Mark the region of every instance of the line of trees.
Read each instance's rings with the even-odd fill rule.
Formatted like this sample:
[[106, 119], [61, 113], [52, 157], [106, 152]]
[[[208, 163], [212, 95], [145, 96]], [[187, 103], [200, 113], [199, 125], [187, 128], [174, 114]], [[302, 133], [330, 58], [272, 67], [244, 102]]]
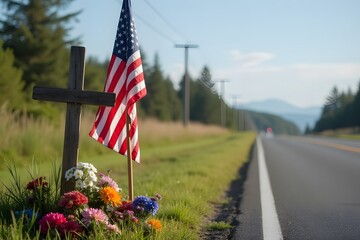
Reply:
[[[80, 38], [69, 38], [69, 32], [81, 11], [66, 13], [66, 7], [74, 0], [1, 0], [0, 7], [4, 13], [0, 18], [0, 105], [6, 103], [10, 109], [20, 111], [26, 110], [26, 113], [35, 117], [46, 117], [54, 122], [59, 121], [60, 114], [65, 108], [64, 104], [34, 101], [31, 99], [33, 85], [60, 87], [66, 87], [68, 79], [68, 69], [71, 45], [77, 45], [81, 43]], [[159, 56], [156, 54], [151, 65], [142, 49], [142, 56], [145, 79], [148, 95], [139, 102], [138, 107], [139, 116], [156, 118], [162, 121], [178, 121], [182, 119], [182, 103], [184, 75], [181, 80], [179, 86], [173, 86], [173, 81], [162, 72]], [[190, 121], [220, 125], [221, 117], [221, 105], [223, 100], [215, 90], [210, 69], [205, 65], [197, 78], [190, 77]], [[85, 89], [102, 91], [105, 81], [108, 62], [102, 62], [91, 56], [86, 60], [85, 83]], [[246, 112], [232, 108], [225, 104], [226, 120], [226, 126], [235, 130], [254, 129], [255, 125], [251, 123], [250, 114], [245, 118]], [[268, 119], [266, 125], [273, 123], [266, 115], [255, 119]], [[258, 130], [263, 127], [257, 124]]]
[[[64, 13], [64, 9], [74, 0], [31, 0], [27, 1], [19, 0], [2, 0], [0, 6], [4, 11], [4, 15], [0, 17], [0, 85], [1, 91], [0, 104], [6, 102], [11, 109], [21, 109], [26, 108], [28, 113], [37, 116], [46, 116], [55, 120], [64, 107], [58, 104], [40, 103], [31, 100], [32, 90], [34, 85], [58, 87], [66, 87], [68, 77], [69, 49], [70, 45], [80, 44], [80, 39], [72, 39], [68, 37], [72, 25], [80, 12]], [[171, 79], [162, 72], [158, 54], [154, 58], [153, 64], [149, 64], [144, 51], [142, 50], [145, 77], [148, 94], [139, 104], [139, 115], [157, 118], [164, 121], [173, 121], [180, 120], [182, 115], [182, 80], [179, 87], [174, 87]], [[214, 89], [209, 68], [205, 66], [198, 79], [193, 80], [190, 76], [191, 88], [191, 99], [190, 120], [211, 124], [218, 124], [220, 120], [220, 100]], [[101, 62], [91, 56], [86, 63], [85, 88], [89, 90], [102, 90], [104, 83], [108, 62]]]
[[340, 92], [337, 87], [333, 87], [323, 107], [321, 116], [315, 125], [314, 130], [316, 132], [332, 129], [347, 128], [355, 128], [358, 132], [360, 128], [360, 81], [359, 86], [357, 92], [353, 93], [350, 89], [346, 92]]

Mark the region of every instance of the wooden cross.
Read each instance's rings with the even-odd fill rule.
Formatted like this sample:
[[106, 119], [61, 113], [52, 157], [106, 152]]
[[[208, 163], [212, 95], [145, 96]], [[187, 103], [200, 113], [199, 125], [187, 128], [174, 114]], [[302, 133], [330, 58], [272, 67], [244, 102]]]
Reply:
[[107, 106], [114, 106], [115, 100], [115, 93], [109, 93], [89, 91], [84, 91], [85, 50], [85, 47], [71, 46], [70, 75], [67, 89], [51, 88], [35, 86], [33, 89], [33, 99], [58, 102], [67, 102], [67, 107], [65, 129], [63, 153], [62, 166], [61, 189], [61, 194], [74, 190], [75, 186], [73, 182], [66, 181], [65, 176], [65, 172], [72, 167], [76, 167], [78, 158], [79, 139], [81, 112], [82, 104], [100, 105]]

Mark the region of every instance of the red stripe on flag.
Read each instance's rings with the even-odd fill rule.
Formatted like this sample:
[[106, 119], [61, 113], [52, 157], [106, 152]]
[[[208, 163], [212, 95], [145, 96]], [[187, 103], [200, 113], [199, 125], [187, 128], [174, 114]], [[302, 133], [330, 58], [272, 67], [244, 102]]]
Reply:
[[[122, 12], [118, 24], [118, 31], [116, 37], [113, 51], [107, 71], [107, 77], [104, 89], [105, 92], [112, 92], [116, 94], [115, 107], [99, 107], [93, 127], [90, 132], [90, 136], [109, 148], [124, 154], [128, 154], [133, 160], [140, 161], [140, 154], [136, 110], [136, 101], [140, 99], [146, 95], [146, 90], [141, 58], [135, 28], [131, 14], [128, 0], [123, 2]], [[129, 132], [126, 131], [127, 118], [128, 114], [130, 119]], [[131, 145], [127, 147], [127, 136]], [[127, 152], [130, 146], [130, 152]]]
[[[114, 63], [116, 59], [116, 57], [117, 56], [113, 55], [112, 56], [109, 63], [107, 71], [107, 75], [106, 75], [107, 77], [110, 76], [111, 71], [113, 67]], [[106, 83], [104, 86], [104, 91], [108, 92], [108, 89], [106, 89], [107, 84]], [[105, 82], [107, 83], [109, 81]]]
[[111, 109], [106, 119], [106, 121], [102, 130], [99, 136], [100, 138], [104, 139], [109, 131], [110, 127], [115, 115], [119, 108], [121, 104], [124, 99], [126, 92], [125, 84], [124, 84], [121, 89], [116, 98], [115, 106], [111, 108]]

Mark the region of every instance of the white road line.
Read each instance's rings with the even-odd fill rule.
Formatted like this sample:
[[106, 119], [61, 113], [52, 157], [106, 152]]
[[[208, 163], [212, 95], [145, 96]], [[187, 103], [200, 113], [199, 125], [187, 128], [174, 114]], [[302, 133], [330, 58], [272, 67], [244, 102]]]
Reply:
[[265, 240], [282, 240], [283, 238], [278, 217], [276, 210], [275, 204], [270, 182], [267, 168], [266, 164], [264, 151], [260, 137], [257, 137], [258, 160], [259, 166], [260, 191], [262, 216], [263, 238]]

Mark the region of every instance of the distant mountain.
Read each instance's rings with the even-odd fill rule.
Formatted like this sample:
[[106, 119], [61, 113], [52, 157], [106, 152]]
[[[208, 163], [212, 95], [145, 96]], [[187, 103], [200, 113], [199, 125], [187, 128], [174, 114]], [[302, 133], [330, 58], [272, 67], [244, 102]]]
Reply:
[[321, 107], [312, 107], [304, 108], [293, 105], [285, 101], [277, 99], [270, 99], [266, 100], [260, 101], [255, 101], [240, 105], [239, 108], [249, 110], [273, 114], [280, 116], [283, 118], [293, 122], [297, 125], [302, 132], [304, 132], [307, 124], [312, 128], [316, 122], [319, 118], [321, 113]]
[[273, 133], [277, 134], [275, 135], [281, 134], [296, 135], [300, 134], [300, 131], [297, 125], [296, 125], [292, 122], [277, 115], [272, 114], [247, 110], [244, 111], [246, 111], [246, 115], [253, 125], [251, 127], [256, 129], [260, 132], [265, 132], [269, 128], [271, 128]]

